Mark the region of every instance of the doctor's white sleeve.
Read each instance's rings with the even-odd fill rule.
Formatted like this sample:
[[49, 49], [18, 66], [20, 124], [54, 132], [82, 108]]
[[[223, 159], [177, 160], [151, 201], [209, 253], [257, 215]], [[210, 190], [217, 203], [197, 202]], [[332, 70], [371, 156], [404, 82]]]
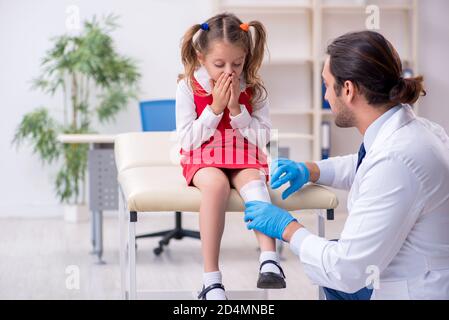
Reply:
[[356, 153], [351, 155], [334, 157], [316, 162], [320, 170], [320, 177], [316, 183], [319, 184], [339, 189], [349, 190], [351, 187], [355, 176], [358, 157]]
[[244, 105], [240, 105], [241, 113], [236, 116], [230, 116], [232, 128], [239, 130], [242, 135], [251, 143], [260, 148], [264, 148], [268, 144], [270, 137], [270, 133], [272, 125], [270, 120], [269, 111], [269, 102], [267, 97], [265, 100], [257, 103], [254, 106], [252, 114], [250, 114]]
[[178, 140], [181, 146], [185, 151], [189, 151], [198, 148], [206, 141], [212, 137], [223, 115], [223, 113], [216, 115], [208, 105], [198, 118], [197, 115], [192, 91], [188, 86], [185, 80], [183, 78], [178, 84], [176, 95], [176, 128]]
[[330, 241], [312, 234], [304, 228], [299, 229], [293, 236], [290, 242], [290, 247], [299, 257], [309, 278], [317, 285], [351, 293], [358, 291], [367, 285], [367, 281], [374, 270], [380, 273], [387, 267], [399, 251], [423, 208], [422, 197], [418, 196], [422, 187], [414, 172], [398, 160], [386, 159], [375, 163], [360, 181], [360, 195], [353, 204], [338, 242]]

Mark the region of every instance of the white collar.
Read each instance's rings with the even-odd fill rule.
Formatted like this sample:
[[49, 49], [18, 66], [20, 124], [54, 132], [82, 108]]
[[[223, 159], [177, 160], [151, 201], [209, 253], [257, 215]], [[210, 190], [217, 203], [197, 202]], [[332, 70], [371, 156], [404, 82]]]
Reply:
[[[209, 94], [211, 94], [210, 80], [211, 78], [208, 73], [205, 67], [201, 66], [194, 72], [194, 76], [197, 81], [205, 91]], [[246, 82], [244, 79], [243, 74], [240, 78], [240, 92], [245, 91], [246, 87]]]
[[393, 115], [403, 106], [399, 105], [392, 108], [383, 114], [370, 125], [367, 129], [364, 136], [364, 146], [367, 153], [369, 151], [384, 123], [393, 116]]

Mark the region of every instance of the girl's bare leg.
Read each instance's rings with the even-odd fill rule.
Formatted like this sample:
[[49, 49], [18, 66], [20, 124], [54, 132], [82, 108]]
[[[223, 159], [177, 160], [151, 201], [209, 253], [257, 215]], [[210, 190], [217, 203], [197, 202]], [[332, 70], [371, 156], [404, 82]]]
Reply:
[[201, 239], [202, 251], [204, 262], [204, 272], [211, 272], [219, 270], [219, 255], [221, 239], [224, 229], [226, 204], [227, 206], [230, 190], [229, 180], [225, 173], [220, 168], [207, 167], [199, 170], [195, 175], [193, 179], [193, 184], [201, 190], [202, 198], [200, 208], [199, 220]]

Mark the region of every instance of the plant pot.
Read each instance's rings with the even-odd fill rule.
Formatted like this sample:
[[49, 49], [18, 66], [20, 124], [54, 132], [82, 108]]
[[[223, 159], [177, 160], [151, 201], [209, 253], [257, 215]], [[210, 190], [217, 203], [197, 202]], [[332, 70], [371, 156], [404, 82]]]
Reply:
[[74, 223], [85, 222], [89, 220], [89, 210], [87, 205], [83, 204], [77, 204], [71, 205], [68, 204], [64, 205], [64, 220], [68, 222]]

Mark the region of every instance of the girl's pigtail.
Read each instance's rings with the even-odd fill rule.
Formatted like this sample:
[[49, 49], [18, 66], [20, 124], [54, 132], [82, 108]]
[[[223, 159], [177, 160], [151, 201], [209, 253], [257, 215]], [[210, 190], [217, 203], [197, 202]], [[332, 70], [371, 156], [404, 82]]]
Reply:
[[264, 54], [266, 46], [266, 37], [267, 39], [266, 31], [263, 25], [258, 21], [252, 21], [248, 23], [249, 26], [254, 28], [254, 46], [252, 50], [252, 63], [253, 63], [255, 67], [259, 68], [262, 64], [264, 56]]
[[257, 80], [257, 85], [254, 86], [254, 97], [252, 100], [256, 102], [266, 99], [267, 93], [263, 85], [259, 85], [263, 81], [258, 77], [258, 72], [263, 62], [265, 49], [266, 48], [267, 34], [265, 28], [261, 22], [257, 21], [252, 21], [248, 23], [248, 26], [253, 27], [254, 31], [254, 40], [250, 42], [255, 44], [254, 45], [248, 57], [249, 59], [247, 67], [248, 73], [249, 78]]
[[191, 85], [191, 79], [197, 66], [198, 61], [196, 49], [194, 45], [193, 39], [195, 35], [201, 28], [201, 24], [197, 24], [189, 28], [185, 34], [182, 40], [181, 51], [182, 62], [184, 66], [185, 74], [179, 75], [178, 80], [179, 81], [185, 78], [187, 82], [187, 84]]

